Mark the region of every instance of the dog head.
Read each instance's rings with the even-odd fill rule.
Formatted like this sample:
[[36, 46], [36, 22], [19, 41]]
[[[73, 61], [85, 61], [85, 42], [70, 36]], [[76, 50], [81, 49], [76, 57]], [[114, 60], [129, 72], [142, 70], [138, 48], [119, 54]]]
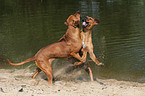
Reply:
[[67, 20], [68, 21], [63, 23], [68, 26], [73, 26], [75, 28], [79, 28], [80, 20], [80, 12], [76, 12], [74, 15], [70, 15]]
[[92, 30], [94, 26], [94, 25], [98, 25], [99, 24], [99, 20], [95, 19], [96, 18], [92, 19], [94, 18], [88, 16], [84, 16], [83, 18], [82, 16], [82, 25], [83, 29], [90, 30]]

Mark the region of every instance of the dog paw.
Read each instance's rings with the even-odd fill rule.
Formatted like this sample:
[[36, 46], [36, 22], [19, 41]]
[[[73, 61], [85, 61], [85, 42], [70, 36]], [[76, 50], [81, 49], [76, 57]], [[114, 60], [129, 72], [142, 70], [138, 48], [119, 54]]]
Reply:
[[83, 63], [84, 62], [75, 62], [74, 65], [77, 66]]
[[100, 63], [96, 65], [100, 65], [99, 66], [101, 65], [104, 66], [104, 64], [102, 63]]

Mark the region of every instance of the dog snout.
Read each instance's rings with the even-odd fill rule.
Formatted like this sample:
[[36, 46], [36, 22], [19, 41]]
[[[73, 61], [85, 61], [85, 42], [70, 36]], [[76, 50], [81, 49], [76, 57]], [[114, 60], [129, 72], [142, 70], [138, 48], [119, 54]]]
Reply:
[[88, 22], [86, 20], [88, 19], [87, 16], [83, 16], [82, 19], [82, 25], [83, 27], [87, 27], [88, 26]]

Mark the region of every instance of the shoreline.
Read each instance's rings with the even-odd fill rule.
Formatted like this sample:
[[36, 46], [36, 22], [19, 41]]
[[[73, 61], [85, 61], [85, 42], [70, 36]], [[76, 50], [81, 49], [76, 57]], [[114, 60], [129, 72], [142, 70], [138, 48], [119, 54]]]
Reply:
[[0, 69], [0, 96], [47, 96], [45, 95], [50, 96], [145, 96], [145, 83], [141, 83], [128, 81], [118, 81], [114, 79], [97, 79], [97, 81], [92, 81], [94, 82], [89, 81], [79, 80], [64, 80], [62, 76], [61, 81], [56, 81], [52, 84], [54, 85], [48, 85], [47, 80], [45, 80], [45, 77], [43, 72], [38, 75], [35, 79], [32, 79], [31, 76], [34, 73], [28, 69], [13, 69], [15, 70], [7, 69]]

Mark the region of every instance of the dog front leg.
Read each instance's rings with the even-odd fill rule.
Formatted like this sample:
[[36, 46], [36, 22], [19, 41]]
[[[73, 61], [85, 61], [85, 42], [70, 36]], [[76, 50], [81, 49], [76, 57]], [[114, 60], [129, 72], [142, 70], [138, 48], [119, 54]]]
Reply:
[[104, 64], [99, 62], [96, 57], [92, 50], [90, 51], [89, 52], [90, 58], [98, 65], [104, 65]]
[[75, 53], [73, 51], [70, 55], [83, 62], [82, 58], [80, 57], [79, 53]]
[[81, 61], [81, 62], [76, 63], [78, 64], [74, 63], [76, 64], [74, 65], [79, 65], [81, 64], [86, 61], [83, 61], [82, 57], [80, 57], [79, 53], [74, 53], [73, 51], [70, 55]]
[[88, 45], [88, 52], [90, 56], [91, 59], [98, 65], [104, 65], [104, 64], [99, 62], [96, 57], [93, 51], [93, 44], [91, 40], [89, 47]]
[[88, 50], [80, 50], [83, 52], [83, 56], [81, 58], [79, 54], [80, 53], [71, 53], [72, 56], [81, 61], [82, 62], [74, 63], [74, 65], [79, 65], [85, 62], [86, 61], [87, 51]]

